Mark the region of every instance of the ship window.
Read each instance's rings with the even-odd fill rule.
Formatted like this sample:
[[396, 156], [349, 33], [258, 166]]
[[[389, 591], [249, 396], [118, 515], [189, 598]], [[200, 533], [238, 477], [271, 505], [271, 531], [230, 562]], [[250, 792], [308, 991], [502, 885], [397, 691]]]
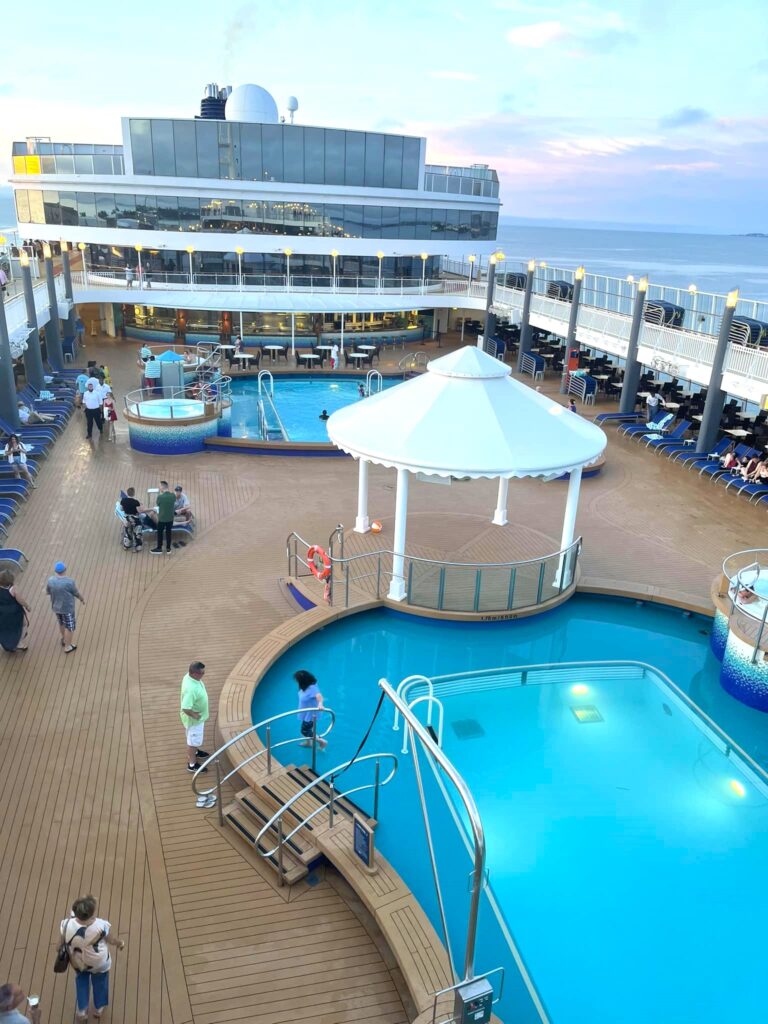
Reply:
[[324, 184], [344, 185], [345, 176], [345, 132], [341, 130], [325, 129], [325, 169]]
[[365, 206], [363, 209], [363, 237], [370, 238], [376, 238], [381, 237], [382, 219], [382, 209], [378, 206]]
[[48, 224], [61, 224], [61, 212], [59, 204], [59, 192], [47, 190], [43, 192], [43, 199], [45, 214], [45, 222]]
[[29, 223], [30, 219], [30, 208], [28, 192], [25, 190], [19, 190], [15, 192], [17, 219], [20, 223]]
[[114, 194], [95, 193], [96, 217], [99, 225], [103, 227], [116, 227], [116, 207]]
[[395, 188], [400, 188], [402, 180], [403, 146], [403, 138], [398, 136], [385, 136], [384, 165], [384, 187]]
[[365, 170], [365, 133], [349, 131], [346, 133], [345, 148], [345, 172], [344, 183], [348, 186], [364, 186]]
[[306, 127], [304, 131], [304, 181], [308, 183], [322, 184], [324, 180], [325, 156], [325, 131], [321, 128], [314, 128]]
[[283, 163], [282, 130], [280, 125], [263, 124], [262, 129], [263, 175], [263, 181], [283, 181]]
[[400, 211], [398, 207], [382, 206], [382, 216], [381, 237], [391, 239], [399, 237], [399, 229]]
[[289, 182], [304, 183], [304, 132], [301, 127], [285, 126], [282, 131], [283, 136], [284, 180]]
[[197, 153], [198, 176], [205, 178], [217, 178], [219, 173], [219, 164], [217, 130], [217, 124], [214, 120], [200, 120], [195, 122]]
[[344, 232], [348, 237], [363, 237], [363, 207], [358, 205], [348, 205], [343, 207], [344, 213]]
[[180, 177], [194, 177], [198, 175], [195, 125], [194, 121], [174, 121], [172, 125], [175, 157], [175, 174]]
[[384, 183], [384, 136], [373, 133], [366, 133], [365, 154], [365, 187], [382, 187]]
[[154, 170], [154, 175], [174, 176], [175, 172], [173, 133], [173, 122], [169, 120], [153, 120], [151, 123], [152, 151]]
[[75, 170], [74, 163], [74, 157], [71, 155], [57, 155], [55, 158], [57, 174], [73, 174]]
[[130, 132], [134, 174], [153, 174], [152, 146], [150, 121], [146, 119], [130, 119]]
[[420, 165], [420, 140], [416, 138], [403, 138], [403, 145], [402, 170], [402, 180], [401, 187], [414, 189], [418, 188], [418, 184]]
[[80, 174], [94, 174], [93, 163], [93, 157], [90, 155], [76, 155], [74, 158], [75, 173]]
[[29, 190], [30, 219], [33, 224], [45, 224], [45, 215], [42, 191], [36, 190]]
[[245, 124], [241, 125], [241, 174], [243, 179], [258, 181], [262, 179], [262, 157], [261, 124]]

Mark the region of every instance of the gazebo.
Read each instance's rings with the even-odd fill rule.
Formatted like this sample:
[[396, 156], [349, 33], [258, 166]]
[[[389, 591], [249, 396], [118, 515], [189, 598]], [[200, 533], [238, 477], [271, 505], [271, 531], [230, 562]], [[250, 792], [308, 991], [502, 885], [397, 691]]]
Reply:
[[509, 479], [533, 477], [552, 480], [570, 473], [562, 531], [561, 552], [573, 543], [582, 469], [597, 461], [606, 447], [607, 437], [599, 427], [511, 377], [511, 368], [480, 349], [468, 346], [430, 362], [426, 373], [336, 411], [327, 422], [330, 441], [359, 461], [358, 506], [355, 531], [368, 532], [368, 464], [372, 463], [396, 469], [397, 478], [392, 577], [388, 597], [400, 601], [407, 595], [404, 576], [409, 475], [499, 479], [497, 506], [491, 521], [498, 526], [506, 526]]

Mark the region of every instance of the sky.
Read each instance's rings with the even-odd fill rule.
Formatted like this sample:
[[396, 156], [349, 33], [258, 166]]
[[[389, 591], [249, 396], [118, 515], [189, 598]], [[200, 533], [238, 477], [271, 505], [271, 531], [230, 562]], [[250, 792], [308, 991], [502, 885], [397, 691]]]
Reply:
[[259, 83], [274, 95], [282, 112], [289, 94], [299, 97], [298, 122], [425, 135], [429, 163], [490, 163], [501, 178], [502, 216], [680, 226], [717, 231], [768, 231], [768, 26], [764, 0], [593, 0], [291, 0], [203, 0], [133, 0], [127, 5], [39, 0], [26, 18], [17, 4], [12, 18], [3, 18], [3, 53], [26, 53], [20, 73], [11, 61], [0, 61], [0, 184], [10, 173], [11, 141], [35, 134], [61, 141], [120, 142], [120, 115], [194, 117], [206, 83]]

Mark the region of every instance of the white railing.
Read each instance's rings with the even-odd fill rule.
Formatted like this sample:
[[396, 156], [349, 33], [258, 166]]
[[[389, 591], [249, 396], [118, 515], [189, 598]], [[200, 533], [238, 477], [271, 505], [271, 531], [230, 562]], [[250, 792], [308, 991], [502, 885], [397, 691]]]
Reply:
[[[12, 343], [22, 337], [26, 338], [29, 331], [27, 321], [26, 305], [24, 293], [16, 295], [4, 303], [7, 324], [10, 339]], [[33, 289], [38, 325], [42, 326], [50, 320], [50, 310], [48, 302], [47, 282], [43, 280], [36, 283]], [[56, 296], [58, 304], [66, 302], [63, 276], [56, 276], [55, 281]], [[56, 311], [61, 315], [61, 310]]]

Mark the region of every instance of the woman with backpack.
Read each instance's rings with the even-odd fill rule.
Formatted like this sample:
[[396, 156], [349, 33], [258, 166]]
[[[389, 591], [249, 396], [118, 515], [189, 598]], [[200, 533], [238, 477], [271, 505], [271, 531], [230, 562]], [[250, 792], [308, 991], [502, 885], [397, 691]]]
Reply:
[[109, 945], [123, 950], [125, 941], [111, 937], [111, 923], [96, 916], [97, 904], [95, 897], [89, 895], [74, 900], [71, 916], [62, 921], [60, 929], [63, 942], [69, 956], [69, 962], [75, 972], [76, 1006], [76, 1020], [87, 1021], [91, 990], [93, 994], [94, 1019], [100, 1020], [103, 1012], [109, 1002], [108, 991], [111, 960]]

